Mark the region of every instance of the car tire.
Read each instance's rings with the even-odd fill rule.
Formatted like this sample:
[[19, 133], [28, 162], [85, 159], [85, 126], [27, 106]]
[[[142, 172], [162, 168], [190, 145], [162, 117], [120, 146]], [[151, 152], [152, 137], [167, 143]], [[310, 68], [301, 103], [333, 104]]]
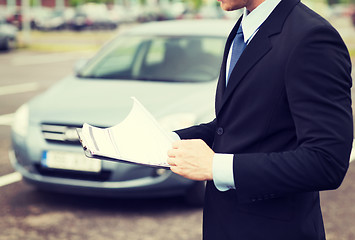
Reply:
[[202, 207], [204, 203], [205, 193], [206, 182], [204, 181], [197, 181], [188, 189], [185, 195], [185, 197], [184, 199], [186, 203], [192, 206]]

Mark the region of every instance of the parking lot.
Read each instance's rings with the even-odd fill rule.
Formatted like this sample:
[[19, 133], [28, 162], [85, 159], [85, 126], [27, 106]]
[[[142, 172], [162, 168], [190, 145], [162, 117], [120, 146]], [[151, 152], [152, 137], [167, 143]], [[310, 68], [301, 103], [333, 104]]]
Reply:
[[[117, 199], [97, 198], [63, 195], [41, 192], [35, 190], [21, 181], [17, 181], [16, 177], [9, 180], [13, 183], [0, 187], [0, 239], [8, 240], [15, 239], [99, 239], [166, 239], [167, 234], [174, 239], [200, 239], [201, 231], [201, 209], [189, 207], [179, 198], [145, 199]], [[0, 176], [15, 176], [10, 175], [13, 171], [8, 158], [8, 151], [10, 147], [10, 119], [9, 115], [24, 102], [42, 91], [69, 73], [75, 61], [88, 55], [81, 53], [42, 53], [19, 50], [15, 52], [0, 55], [0, 70], [1, 74], [0, 91], [0, 151], [1, 155], [0, 162]], [[43, 59], [53, 59], [45, 64]], [[0, 185], [7, 180], [0, 178]]]
[[[158, 240], [168, 238], [174, 240], [188, 240], [201, 239], [202, 208], [187, 206], [181, 198], [133, 199], [98, 198], [48, 193], [35, 190], [20, 179], [18, 175], [13, 173], [8, 154], [10, 147], [10, 126], [13, 112], [23, 103], [32, 98], [72, 72], [75, 62], [80, 59], [90, 57], [97, 48], [114, 35], [113, 31], [93, 33], [88, 32], [81, 35], [71, 33], [59, 35], [52, 33], [33, 33], [31, 41], [35, 43], [28, 49], [21, 49], [11, 52], [0, 54], [0, 184], [0, 240], [17, 240], [21, 239], [34, 240], [83, 240], [130, 239]], [[327, 240], [355, 240], [355, 229], [354, 224], [355, 210], [355, 167], [352, 161], [347, 175], [342, 185], [338, 190], [321, 193], [321, 199], [327, 236]], [[354, 29], [340, 27], [344, 24], [339, 21], [339, 30], [348, 41], [352, 52], [355, 46], [350, 40], [354, 38]], [[51, 50], [53, 45], [58, 46]]]

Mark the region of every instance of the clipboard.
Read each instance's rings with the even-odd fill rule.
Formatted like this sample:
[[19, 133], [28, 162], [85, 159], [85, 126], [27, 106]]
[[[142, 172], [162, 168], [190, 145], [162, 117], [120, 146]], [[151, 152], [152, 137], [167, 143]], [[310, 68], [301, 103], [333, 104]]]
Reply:
[[155, 119], [144, 107], [137, 99], [132, 97], [133, 101], [133, 105], [130, 112], [123, 121], [109, 128], [100, 128], [84, 123], [82, 128], [76, 128], [78, 136], [86, 157], [90, 158], [94, 158], [102, 160], [115, 161], [141, 165], [160, 168], [171, 168], [167, 161], [167, 152], [171, 147], [173, 140], [169, 135], [158, 123]]

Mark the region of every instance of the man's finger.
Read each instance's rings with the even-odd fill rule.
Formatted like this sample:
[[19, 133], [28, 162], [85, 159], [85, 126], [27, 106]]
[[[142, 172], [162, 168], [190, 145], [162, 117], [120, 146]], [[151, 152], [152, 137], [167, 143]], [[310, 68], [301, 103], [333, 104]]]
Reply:
[[171, 169], [170, 170], [175, 173], [181, 175], [181, 171], [177, 166], [173, 166], [169, 168]]
[[169, 158], [168, 157], [167, 162], [170, 166], [176, 166], [175, 161], [175, 159], [173, 158]]
[[180, 146], [183, 140], [177, 140], [179, 141], [174, 141], [172, 144], [172, 148], [174, 149], [178, 149]]
[[169, 149], [167, 153], [167, 155], [171, 158], [173, 158], [177, 156], [177, 149]]

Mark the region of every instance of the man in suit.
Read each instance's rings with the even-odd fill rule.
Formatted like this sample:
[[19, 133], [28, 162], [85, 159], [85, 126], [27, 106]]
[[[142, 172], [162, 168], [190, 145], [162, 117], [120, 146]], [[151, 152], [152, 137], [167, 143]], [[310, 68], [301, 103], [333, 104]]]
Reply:
[[[319, 191], [339, 188], [348, 168], [353, 136], [353, 128], [350, 89], [352, 84], [351, 75], [351, 63], [347, 49], [337, 31], [325, 20], [297, 0], [219, 0], [223, 9], [229, 11], [245, 7], [244, 13], [232, 30], [227, 40], [217, 88], [215, 105], [216, 117], [212, 122], [176, 131], [182, 140], [176, 141], [168, 154], [168, 161], [173, 172], [194, 180], [207, 180], [203, 224], [203, 236], [205, 240], [324, 240], [325, 234], [320, 206]], [[234, 46], [238, 46], [237, 37], [242, 32], [243, 52], [234, 56]]]

